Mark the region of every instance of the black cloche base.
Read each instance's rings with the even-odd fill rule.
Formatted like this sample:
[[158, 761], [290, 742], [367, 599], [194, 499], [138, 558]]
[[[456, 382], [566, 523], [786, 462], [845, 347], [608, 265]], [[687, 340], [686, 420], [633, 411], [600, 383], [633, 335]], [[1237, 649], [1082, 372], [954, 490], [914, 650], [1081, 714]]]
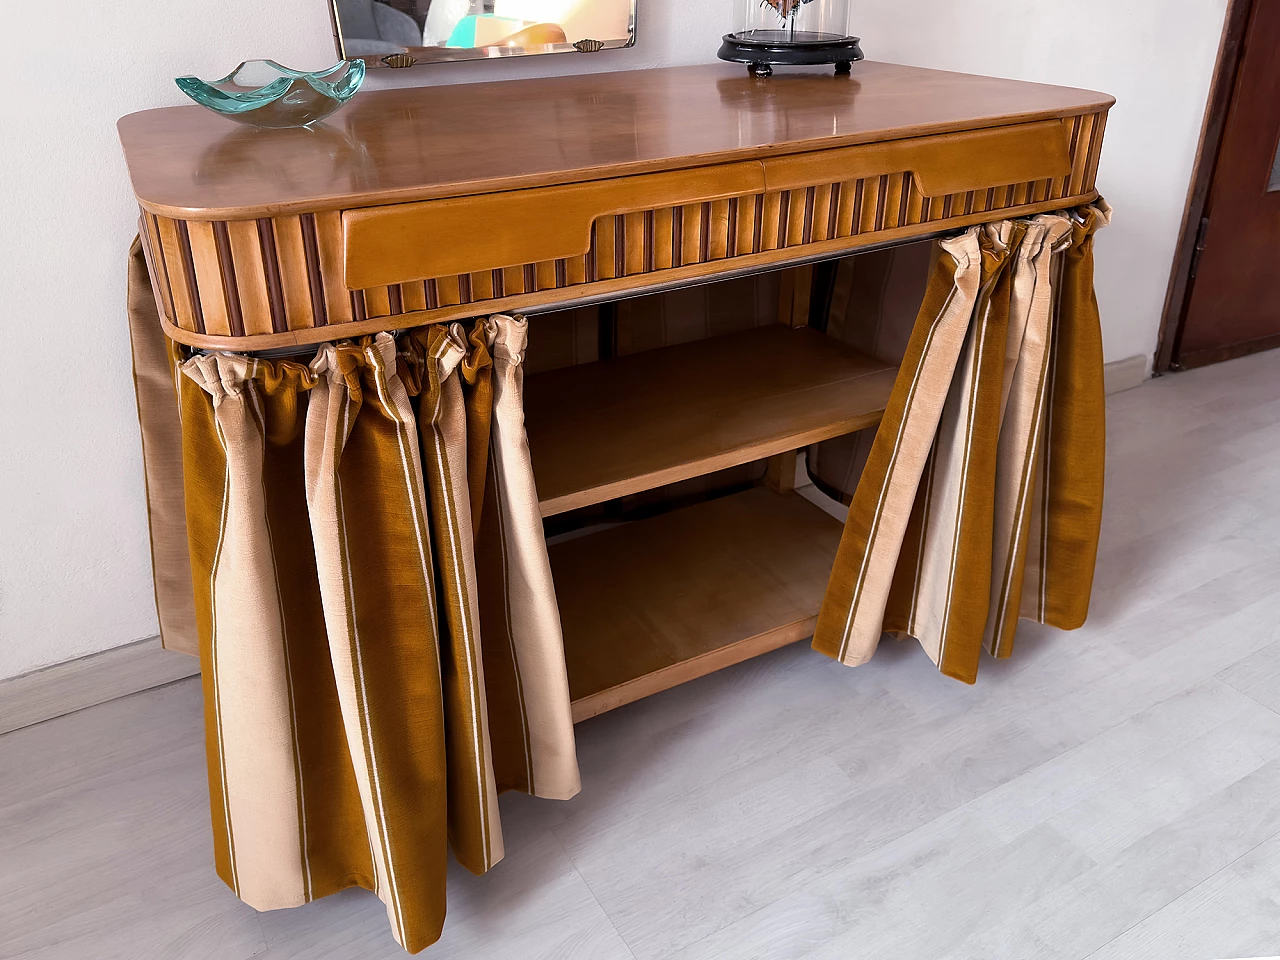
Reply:
[[836, 74], [850, 74], [852, 62], [864, 59], [864, 55], [859, 46], [860, 38], [800, 32], [791, 36], [783, 31], [753, 31], [748, 34], [726, 34], [718, 53], [719, 59], [747, 64], [749, 75], [766, 78], [772, 74], [772, 64], [797, 65], [834, 64]]

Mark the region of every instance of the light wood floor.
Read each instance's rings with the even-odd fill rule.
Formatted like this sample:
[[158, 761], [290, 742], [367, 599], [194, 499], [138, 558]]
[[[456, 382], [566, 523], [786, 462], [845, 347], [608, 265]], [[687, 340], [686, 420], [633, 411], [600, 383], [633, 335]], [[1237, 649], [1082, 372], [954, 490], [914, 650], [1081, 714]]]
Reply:
[[[587, 722], [577, 729], [585, 789], [569, 804], [503, 797], [507, 859], [483, 879], [455, 871], [444, 938], [425, 955], [435, 960], [632, 960], [880, 958], [1158, 960], [1280, 954], [1280, 376], [1280, 351], [1160, 380], [1111, 398], [1108, 507], [1091, 621], [1075, 635], [1023, 625], [1012, 661], [986, 663], [974, 689], [941, 677], [914, 646], [886, 644], [871, 664], [850, 671], [798, 645]], [[7, 958], [173, 958], [351, 960], [401, 956], [379, 902], [354, 891], [293, 911], [259, 915], [238, 902], [212, 874], [197, 683], [186, 680], [0, 736], [0, 956]]]

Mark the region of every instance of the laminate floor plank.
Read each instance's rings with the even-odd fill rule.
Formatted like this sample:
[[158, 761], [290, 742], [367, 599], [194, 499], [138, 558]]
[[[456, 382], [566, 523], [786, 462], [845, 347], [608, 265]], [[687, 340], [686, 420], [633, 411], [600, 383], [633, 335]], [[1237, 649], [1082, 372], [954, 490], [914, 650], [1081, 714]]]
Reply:
[[213, 871], [198, 680], [190, 679], [93, 707], [0, 736], [0, 957], [27, 960], [174, 958], [240, 960], [259, 954], [265, 948], [256, 912], [233, 897]]
[[[511, 822], [504, 822], [505, 834], [516, 842], [508, 845], [505, 858], [483, 878], [477, 878], [455, 864], [450, 865], [448, 917], [444, 935], [425, 955], [434, 960], [634, 960], [632, 955], [591, 894], [573, 865], [549, 833], [513, 831]], [[276, 911], [261, 916], [267, 947], [263, 960], [374, 960], [405, 957], [404, 951], [388, 936], [386, 909], [370, 892], [350, 889], [334, 897], [293, 910]]]
[[1095, 861], [1104, 862], [1119, 856], [1127, 848], [1164, 825], [1172, 823], [1211, 796], [1230, 787], [1280, 755], [1280, 716], [1260, 708], [1241, 712], [1238, 716], [1164, 755], [1144, 755], [1116, 769], [1094, 786], [1087, 797], [1047, 822]]
[[1219, 675], [1224, 682], [1263, 705], [1280, 713], [1280, 644], [1273, 644], [1223, 670]]
[[1280, 787], [1280, 761], [1273, 761], [1211, 796], [1180, 817], [1141, 838], [1118, 854], [1042, 897], [1012, 917], [980, 930], [945, 957], [949, 960], [1011, 956], [1033, 960], [1082, 960], [1224, 869], [1280, 830], [1280, 806], [1274, 802]]
[[1258, 957], [1275, 954], [1280, 938], [1280, 892], [1276, 888], [1275, 877], [1280, 874], [1280, 837], [1273, 837], [1091, 954], [1088, 960], [1167, 960], [1171, 957]]
[[0, 681], [0, 734], [84, 708], [194, 675], [199, 672], [199, 658], [163, 649], [159, 637], [129, 643], [94, 655]]
[[[1109, 398], [1108, 494], [1090, 623], [1071, 634], [1023, 623], [1012, 660], [985, 660], [974, 688], [943, 678], [914, 643], [885, 643], [870, 664], [845, 670], [799, 643], [586, 721], [576, 728], [584, 791], [568, 803], [501, 797], [507, 858], [484, 878], [452, 868], [446, 933], [425, 957], [639, 960], [894, 958], [898, 960], [1133, 960], [1280, 954], [1280, 501], [1280, 351], [1157, 380]], [[381, 902], [364, 891], [349, 891], [303, 908], [259, 915], [236, 900], [212, 872], [198, 682], [185, 680], [0, 735], [0, 957], [47, 960], [243, 960], [371, 960], [399, 957]]]
[[907, 857], [869, 857], [835, 873], [820, 883], [807, 885], [752, 916], [752, 933], [744, 939], [734, 927], [699, 942], [680, 956], [681, 960], [717, 960], [726, 956], [741, 960], [846, 960], [850, 957], [892, 957], [896, 960], [934, 957], [971, 930], [984, 927], [1000, 917], [1014, 914], [1041, 895], [1072, 881], [1095, 864], [1051, 828], [1042, 826], [1003, 846], [989, 837], [982, 844], [962, 831], [951, 831], [932, 848]]

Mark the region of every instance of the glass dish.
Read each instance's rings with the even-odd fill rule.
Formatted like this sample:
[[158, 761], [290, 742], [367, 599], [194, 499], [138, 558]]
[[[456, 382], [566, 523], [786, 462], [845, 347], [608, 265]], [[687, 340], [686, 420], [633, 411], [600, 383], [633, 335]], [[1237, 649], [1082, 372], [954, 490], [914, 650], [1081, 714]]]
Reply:
[[325, 70], [308, 73], [291, 69], [270, 60], [256, 60], [242, 63], [226, 77], [213, 81], [205, 81], [195, 77], [180, 77], [175, 80], [177, 86], [195, 102], [235, 121], [261, 127], [303, 127], [329, 116], [349, 100], [359, 88], [364, 79], [366, 66], [362, 60], [345, 60]]

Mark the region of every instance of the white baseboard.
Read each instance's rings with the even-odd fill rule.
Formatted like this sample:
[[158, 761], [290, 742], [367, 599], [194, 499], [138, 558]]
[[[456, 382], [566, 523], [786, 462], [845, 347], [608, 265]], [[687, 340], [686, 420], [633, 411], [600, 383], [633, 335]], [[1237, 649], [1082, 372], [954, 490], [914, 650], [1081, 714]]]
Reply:
[[199, 673], [199, 658], [162, 649], [158, 636], [0, 681], [0, 734], [191, 676]]
[[1141, 385], [1148, 377], [1148, 357], [1141, 355], [1136, 355], [1104, 364], [1104, 373], [1105, 393], [1109, 395], [1128, 390]]

